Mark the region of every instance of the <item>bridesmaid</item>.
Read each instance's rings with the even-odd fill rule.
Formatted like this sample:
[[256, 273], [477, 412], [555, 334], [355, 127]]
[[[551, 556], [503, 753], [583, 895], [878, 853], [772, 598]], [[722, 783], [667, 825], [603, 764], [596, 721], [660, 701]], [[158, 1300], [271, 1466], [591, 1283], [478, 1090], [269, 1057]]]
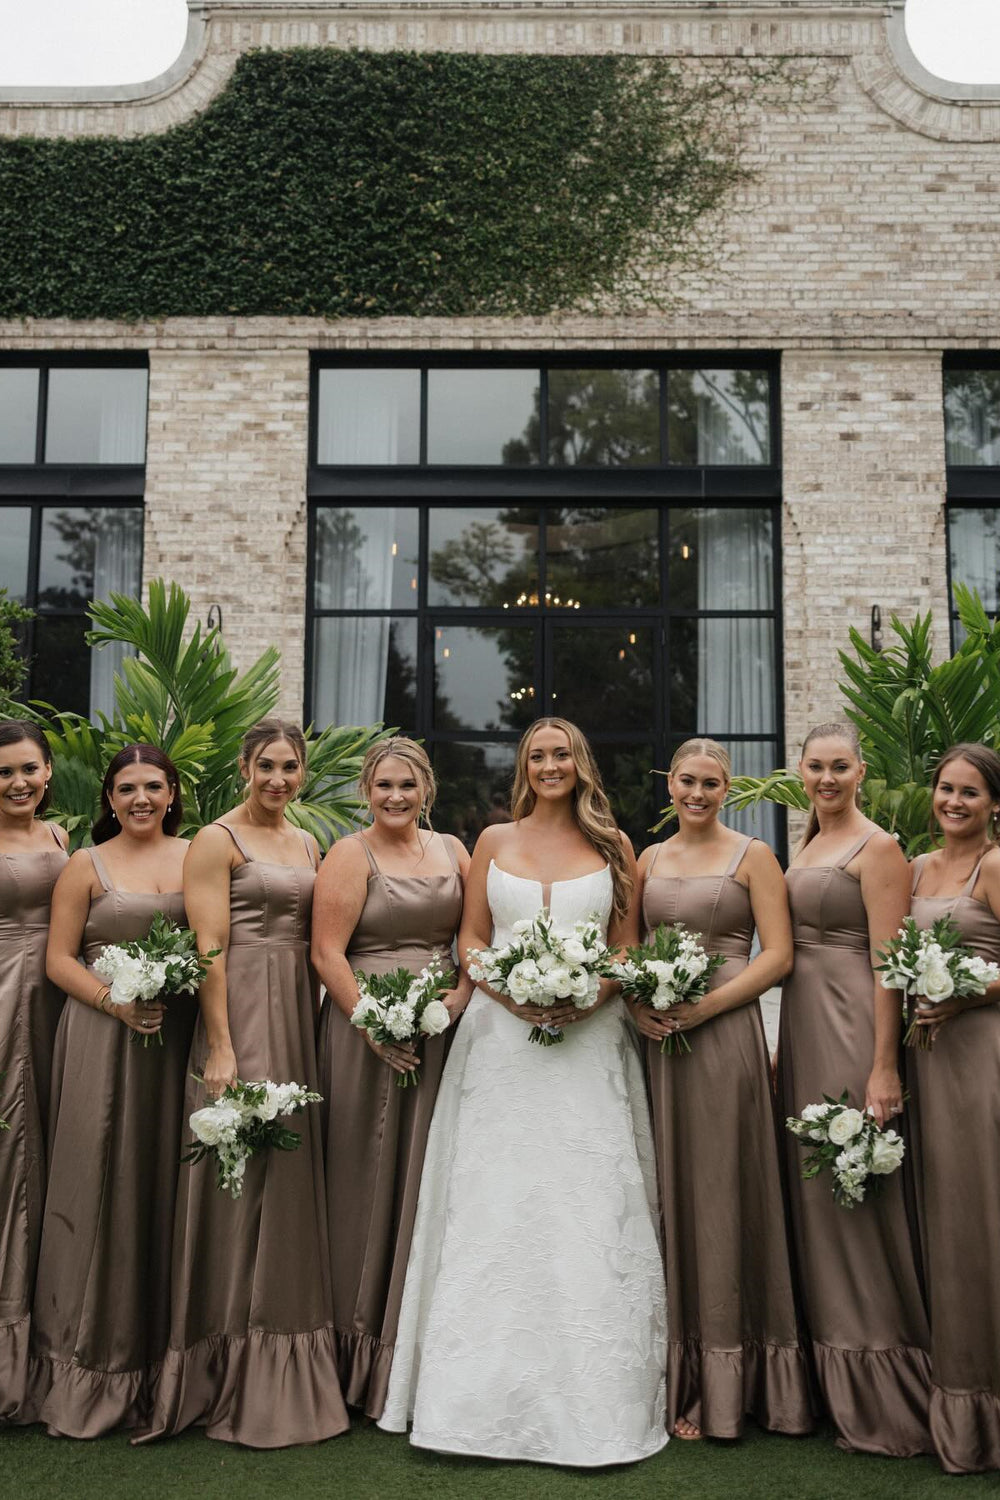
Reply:
[[[156, 747], [140, 744], [123, 747], [108, 765], [101, 792], [101, 814], [92, 831], [94, 847], [73, 853], [54, 890], [47, 962], [49, 978], [71, 997], [62, 1012], [54, 1055], [49, 1171], [32, 1325], [33, 1419], [44, 1421], [51, 1434], [91, 1439], [122, 1425], [134, 1427], [147, 1421], [166, 1343], [169, 1311], [169, 1268], [177, 1174], [176, 1132], [180, 1129], [185, 1070], [196, 1010], [193, 997], [175, 997], [167, 1010], [156, 1001], [112, 1007], [107, 986], [89, 968], [105, 945], [144, 937], [158, 911], [183, 927], [182, 869], [188, 843], [175, 835], [183, 813], [177, 774], [172, 762]], [[138, 1037], [153, 1045], [129, 1045]]]
[[[301, 1147], [290, 1153], [262, 1153], [248, 1161], [242, 1198], [234, 1202], [217, 1188], [210, 1160], [182, 1168], [177, 1204], [170, 1341], [148, 1438], [164, 1437], [197, 1422], [210, 1437], [264, 1449], [317, 1441], [347, 1430], [348, 1421], [337, 1377], [332, 1321], [320, 1122], [315, 1105], [285, 1122], [302, 1135]], [[286, 819], [286, 809], [305, 779], [306, 746], [300, 728], [272, 716], [251, 727], [244, 739], [238, 768], [246, 786], [242, 805], [196, 834], [185, 869], [185, 901], [202, 952], [220, 948], [200, 991], [200, 1013], [191, 1054], [185, 1117], [238, 1078], [317, 1085], [315, 1042], [316, 989], [308, 960], [308, 937], [317, 854], [316, 841]]]
[[[327, 1139], [327, 1206], [339, 1372], [347, 1402], [377, 1420], [384, 1407], [427, 1136], [450, 1035], [425, 1039], [416, 1053], [410, 1044], [383, 1046], [349, 1025], [359, 995], [353, 972], [386, 973], [403, 966], [415, 974], [437, 954], [446, 972], [453, 967], [452, 946], [462, 913], [463, 880], [471, 861], [458, 839], [433, 833], [427, 824], [436, 789], [431, 764], [421, 745], [397, 736], [370, 747], [357, 786], [371, 808], [372, 826], [335, 844], [325, 858], [317, 880], [313, 919], [313, 958], [327, 992], [320, 1029], [320, 1088], [330, 1103]], [[455, 1020], [471, 996], [471, 982], [463, 973], [444, 1001]], [[417, 1070], [419, 1087], [396, 1087], [398, 1075]]]
[[[941, 1003], [920, 1021], [932, 1029], [933, 1048], [908, 1050], [907, 1058], [917, 1129], [917, 1149], [914, 1156], [930, 1301], [931, 1341], [930, 1431], [942, 1466], [951, 1474], [1000, 1469], [1000, 1041], [1000, 983], [991, 985], [984, 996]], [[912, 913], [920, 927], [929, 927], [939, 916], [950, 916], [961, 932], [962, 941], [985, 959], [1000, 963], [1000, 853], [995, 842], [1000, 811], [1000, 755], [983, 745], [959, 744], [946, 751], [933, 774], [933, 813], [944, 836], [943, 848], [916, 859]]]
[[67, 859], [64, 832], [53, 823], [40, 820], [50, 801], [51, 755], [44, 736], [37, 726], [24, 720], [0, 721], [0, 1117], [9, 1127], [0, 1137], [0, 1420], [18, 1420], [28, 1377], [30, 1311], [41, 1231], [45, 1184], [45, 1149], [52, 1052], [64, 995], [45, 979], [45, 953], [52, 888]]
[[[679, 1438], [737, 1438], [748, 1413], [765, 1429], [802, 1435], [813, 1428], [807, 1368], [797, 1328], [775, 1137], [770, 1068], [758, 996], [791, 970], [791, 928], [782, 871], [768, 846], [725, 827], [718, 819], [731, 783], [727, 750], [711, 739], [693, 739], [680, 746], [671, 762], [668, 785], [679, 823], [676, 835], [645, 850], [639, 862], [646, 941], [657, 925], [680, 923], [700, 936], [707, 953], [724, 953], [727, 963], [712, 976], [710, 993], [695, 1005], [680, 1005], [663, 1016], [645, 1006], [629, 1007], [646, 1045], [665, 1246], [668, 1312], [667, 1427]], [[669, 1055], [660, 1051], [663, 1037], [695, 1031], [690, 1054]], [[755, 925], [762, 951], [749, 959]]]
[[[856, 803], [865, 768], [855, 730], [843, 724], [826, 724], [809, 731], [799, 768], [813, 811], [787, 874], [795, 948], [794, 969], [783, 990], [779, 1038], [778, 1090], [781, 1117], [800, 1115], [804, 1106], [847, 1091], [853, 1106], [870, 1109], [879, 1125], [896, 1121], [902, 1112], [902, 1088], [898, 1071], [900, 1009], [898, 993], [884, 990], [872, 971], [878, 950], [896, 933], [909, 907], [909, 872], [897, 842], [863, 815]], [[835, 1204], [828, 1178], [801, 1179], [802, 1147], [786, 1132], [787, 1181], [797, 1269], [819, 1383], [842, 1447], [900, 1457], [933, 1451], [928, 1428], [929, 1333], [899, 1173], [885, 1180], [883, 1194], [850, 1211]]]

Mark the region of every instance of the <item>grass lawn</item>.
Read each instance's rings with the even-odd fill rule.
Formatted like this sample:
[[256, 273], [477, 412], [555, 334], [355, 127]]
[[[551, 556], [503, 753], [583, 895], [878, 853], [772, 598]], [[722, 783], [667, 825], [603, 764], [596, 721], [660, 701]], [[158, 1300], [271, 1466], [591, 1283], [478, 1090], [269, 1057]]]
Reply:
[[356, 1424], [350, 1434], [315, 1447], [259, 1452], [211, 1441], [196, 1431], [142, 1450], [130, 1449], [126, 1438], [116, 1435], [91, 1443], [49, 1439], [41, 1428], [0, 1431], [0, 1470], [4, 1500], [64, 1497], [68, 1500], [168, 1500], [172, 1497], [213, 1500], [426, 1500], [570, 1500], [740, 1500], [744, 1497], [790, 1500], [914, 1500], [945, 1494], [967, 1500], [998, 1494], [1000, 1483], [997, 1474], [948, 1478], [930, 1458], [897, 1461], [838, 1451], [828, 1433], [802, 1440], [764, 1434], [751, 1426], [739, 1444], [671, 1442], [664, 1452], [636, 1466], [579, 1472], [520, 1464], [443, 1457], [411, 1448], [405, 1438], [379, 1433], [373, 1426]]

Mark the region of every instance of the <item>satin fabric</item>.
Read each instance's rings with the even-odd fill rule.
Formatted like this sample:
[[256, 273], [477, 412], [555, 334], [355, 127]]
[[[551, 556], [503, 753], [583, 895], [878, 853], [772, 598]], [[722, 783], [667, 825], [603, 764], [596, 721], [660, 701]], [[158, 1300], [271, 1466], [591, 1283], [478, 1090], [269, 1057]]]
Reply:
[[[428, 1131], [452, 1031], [420, 1042], [419, 1086], [396, 1087], [397, 1074], [376, 1056], [331, 997], [326, 997], [321, 1020], [319, 1046], [321, 1089], [327, 1099], [326, 1142], [327, 1206], [338, 1367], [346, 1401], [376, 1419], [384, 1408]], [[451, 949], [462, 911], [462, 882], [456, 866], [448, 875], [421, 877], [383, 876], [366, 841], [361, 839], [371, 868], [364, 906], [346, 953], [353, 970], [379, 975], [403, 967], [415, 974], [436, 955], [446, 972], [454, 968]]]
[[0, 1134], [0, 1420], [19, 1420], [28, 1382], [30, 1313], [41, 1233], [46, 1177], [46, 1138], [52, 1059], [57, 1026], [65, 997], [45, 977], [45, 959], [52, 888], [68, 858], [53, 832], [52, 848], [0, 856], [0, 1116], [10, 1128]]
[[[971, 1007], [941, 1026], [930, 1049], [907, 1048], [906, 1065], [916, 1127], [913, 1162], [930, 1303], [931, 1341], [930, 1431], [942, 1466], [951, 1474], [1000, 1469], [1000, 1006]], [[929, 927], [940, 916], [949, 915], [960, 930], [963, 943], [989, 961], [1000, 963], [1000, 924], [987, 906], [971, 898], [979, 873], [977, 865], [961, 895], [951, 898], [923, 898], [916, 887], [911, 912], [920, 927]]]
[[[806, 1182], [801, 1177], [803, 1149], [789, 1132], [784, 1133], [794, 1257], [819, 1385], [842, 1447], [900, 1457], [933, 1451], [927, 1422], [930, 1391], [929, 1330], [920, 1283], [916, 1250], [906, 1212], [901, 1172], [884, 1179], [883, 1191], [850, 1210], [835, 1204], [828, 1173]], [[783, 989], [779, 1036], [778, 1094], [782, 1119], [847, 1089], [850, 1104], [862, 1108], [874, 1050], [873, 987], [867, 919], [859, 881], [844, 869], [872, 835], [868, 833], [849, 850], [837, 865], [787, 870], [795, 949], [794, 968]]]
[[[320, 1121], [316, 1104], [282, 1122], [303, 1138], [296, 1151], [259, 1153], [247, 1163], [242, 1197], [235, 1201], [217, 1188], [211, 1159], [181, 1169], [173, 1253], [170, 1338], [149, 1431], [141, 1441], [171, 1435], [194, 1423], [204, 1426], [209, 1437], [263, 1449], [317, 1441], [347, 1430], [348, 1420], [338, 1383], [333, 1331]], [[290, 867], [254, 860], [232, 829], [226, 828], [245, 861], [231, 871], [230, 934], [227, 961], [229, 1023], [240, 1079], [298, 1083], [317, 1089], [313, 992], [307, 946], [315, 872], [311, 863]], [[208, 1050], [203, 1020], [198, 1017], [188, 1074], [202, 1074]], [[189, 1076], [184, 1118], [205, 1103], [204, 1088]]]
[[[690, 1031], [691, 1053], [663, 1054], [659, 1042], [645, 1042], [664, 1236], [668, 1308], [667, 1426], [684, 1417], [711, 1437], [738, 1438], [746, 1414], [769, 1430], [802, 1435], [813, 1428], [808, 1371], [796, 1319], [777, 1154], [769, 1061], [758, 1001], [754, 1000]], [[751, 840], [745, 839], [722, 877], [657, 877], [654, 863], [644, 885], [643, 914], [647, 937], [656, 926], [680, 923], [699, 936], [707, 952], [725, 954], [727, 962], [710, 979], [714, 990], [748, 965], [754, 927], [749, 892], [735, 877]]]
[[[52, 1435], [92, 1439], [119, 1426], [140, 1427], [148, 1418], [167, 1340], [170, 1282], [169, 1270], [178, 1164], [176, 1144], [196, 1002], [192, 996], [172, 998], [162, 1026], [163, 1046], [132, 1041], [133, 1032], [113, 1016], [70, 998], [61, 1015], [53, 1062], [49, 1175], [33, 1313], [30, 1419], [43, 1421]], [[91, 967], [105, 945], [144, 937], [157, 911], [186, 926], [182, 893], [140, 894], [113, 890], [97, 849], [89, 851], [104, 889], [92, 902], [83, 937], [83, 958]]]

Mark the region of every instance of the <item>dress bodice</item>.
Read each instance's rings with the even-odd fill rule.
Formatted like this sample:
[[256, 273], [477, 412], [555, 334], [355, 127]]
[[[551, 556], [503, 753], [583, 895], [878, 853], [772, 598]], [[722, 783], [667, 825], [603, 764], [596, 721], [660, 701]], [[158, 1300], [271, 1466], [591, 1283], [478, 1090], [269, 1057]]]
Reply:
[[[749, 889], [736, 878], [736, 872], [752, 840], [747, 838], [739, 845], [727, 870], [718, 876], [672, 876], [655, 874], [655, 862], [644, 886], [642, 906], [644, 927], [648, 935], [659, 925], [681, 925], [699, 936], [703, 947], [710, 953], [721, 953], [728, 958], [749, 961], [754, 931], [754, 924]], [[728, 975], [719, 970], [719, 981]]]
[[788, 868], [786, 878], [795, 945], [851, 948], [867, 952], [870, 944], [868, 921], [859, 880], [845, 869], [877, 830], [872, 828], [833, 865]]
[[957, 895], [949, 897], [929, 897], [918, 894], [924, 859], [922, 855], [915, 863], [913, 892], [911, 913], [918, 927], [929, 928], [940, 917], [949, 916], [958, 928], [963, 943], [979, 956], [988, 961], [1000, 963], [1000, 923], [988, 906], [971, 896], [979, 875], [981, 860], [976, 866], [962, 891]]
[[[601, 869], [573, 879], [553, 882], [550, 888], [548, 907], [556, 932], [568, 935], [576, 922], [595, 917], [600, 924], [602, 935], [606, 937], [613, 901], [613, 888], [610, 867], [606, 865]], [[536, 880], [514, 875], [491, 861], [487, 878], [487, 894], [494, 927], [492, 942], [494, 946], [509, 942], [513, 936], [513, 924], [520, 920], [534, 918], [545, 904], [543, 884]]]
[[290, 866], [256, 859], [232, 827], [220, 822], [217, 826], [224, 827], [245, 861], [232, 869], [230, 883], [230, 921], [229, 948], [247, 944], [267, 944], [271, 946], [306, 946], [309, 940], [313, 896], [316, 874], [312, 861], [312, 849], [303, 833], [303, 838], [308, 864]]
[[69, 856], [55, 841], [52, 848], [0, 855], [0, 940], [21, 938], [31, 929], [48, 929], [52, 889]]
[[156, 914], [161, 911], [167, 919], [184, 928], [187, 924], [182, 892], [140, 893], [117, 890], [113, 885], [97, 850], [92, 848], [88, 851], [103, 888], [100, 894], [93, 898], [84, 929], [82, 947], [85, 962], [93, 965], [104, 946], [145, 938]]
[[349, 941], [346, 956], [353, 969], [368, 970], [373, 963], [377, 966], [420, 968], [435, 954], [450, 958], [453, 940], [461, 918], [463, 897], [462, 879], [456, 865], [448, 874], [424, 876], [394, 876], [383, 873], [362, 839], [370, 867], [365, 904]]

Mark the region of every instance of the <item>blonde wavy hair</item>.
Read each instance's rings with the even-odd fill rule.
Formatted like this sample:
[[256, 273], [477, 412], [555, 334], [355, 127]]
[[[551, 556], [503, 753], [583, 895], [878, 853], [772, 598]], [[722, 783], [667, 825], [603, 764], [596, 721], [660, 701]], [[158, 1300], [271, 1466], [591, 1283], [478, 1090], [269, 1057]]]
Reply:
[[511, 812], [515, 821], [528, 816], [533, 810], [537, 799], [528, 779], [528, 757], [533, 736], [542, 728], [551, 728], [566, 735], [576, 768], [577, 782], [574, 791], [574, 812], [577, 823], [586, 838], [609, 865], [613, 884], [613, 912], [619, 918], [624, 917], [628, 910], [634, 887], [619, 830], [613, 816], [594, 755], [587, 739], [575, 724], [560, 717], [543, 717], [533, 722], [525, 732], [518, 747], [511, 802]]
[[406, 736], [393, 736], [370, 746], [364, 757], [358, 781], [358, 792], [366, 801], [370, 800], [370, 792], [378, 767], [384, 759], [391, 757], [398, 758], [408, 764], [422, 790], [420, 819], [430, 826], [430, 812], [436, 797], [436, 781], [431, 763], [424, 747]]

